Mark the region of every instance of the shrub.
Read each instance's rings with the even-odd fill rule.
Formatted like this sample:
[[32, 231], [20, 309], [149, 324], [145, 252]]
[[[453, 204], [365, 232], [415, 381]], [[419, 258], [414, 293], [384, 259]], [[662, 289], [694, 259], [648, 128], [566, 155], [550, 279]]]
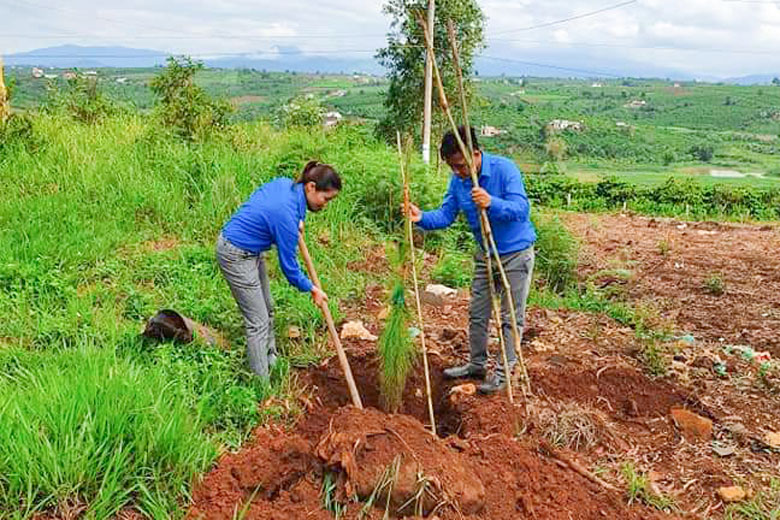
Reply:
[[292, 99], [287, 103], [278, 108], [275, 112], [273, 118], [274, 122], [277, 126], [282, 128], [301, 127], [306, 128], [317, 127], [321, 125], [324, 113], [324, 109], [318, 100], [311, 97], [299, 96]]
[[557, 216], [541, 215], [537, 214], [534, 219], [538, 237], [536, 244], [536, 252], [535, 269], [536, 275], [544, 284], [555, 292], [562, 293], [573, 284], [576, 279], [576, 268], [578, 253], [578, 245], [576, 240], [561, 222]]
[[194, 83], [194, 75], [205, 68], [201, 62], [195, 62], [189, 57], [169, 57], [166, 68], [150, 82], [150, 88], [160, 98], [156, 108], [157, 113], [164, 125], [174, 130], [177, 135], [188, 140], [198, 140], [215, 131], [225, 127], [231, 108], [227, 101], [214, 100], [200, 87]]
[[105, 96], [98, 87], [98, 78], [94, 76], [89, 77], [78, 74], [72, 79], [67, 80], [66, 90], [61, 90], [56, 83], [50, 82], [48, 86], [48, 96], [47, 107], [51, 110], [58, 110], [66, 113], [76, 120], [88, 124], [94, 124], [117, 112], [118, 108], [115, 103]]

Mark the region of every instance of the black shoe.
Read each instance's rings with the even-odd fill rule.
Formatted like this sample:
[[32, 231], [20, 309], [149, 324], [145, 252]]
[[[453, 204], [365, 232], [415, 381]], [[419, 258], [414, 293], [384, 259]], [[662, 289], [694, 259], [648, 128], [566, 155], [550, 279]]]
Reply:
[[478, 388], [479, 393], [486, 395], [494, 394], [495, 393], [506, 389], [507, 381], [506, 377], [502, 374], [494, 373], [484, 381]]
[[452, 367], [444, 370], [443, 373], [444, 377], [449, 379], [470, 378], [483, 379], [486, 374], [486, 370], [484, 366], [474, 365], [476, 364], [468, 363], [462, 366]]

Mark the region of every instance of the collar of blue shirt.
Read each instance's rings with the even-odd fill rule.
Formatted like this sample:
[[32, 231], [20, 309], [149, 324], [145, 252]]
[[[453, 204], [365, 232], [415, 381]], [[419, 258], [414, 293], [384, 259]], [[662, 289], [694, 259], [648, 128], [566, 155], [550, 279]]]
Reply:
[[307, 204], [306, 196], [304, 190], [304, 183], [294, 183], [294, 190], [296, 191], [298, 198], [298, 209], [299, 217], [301, 221], [305, 221], [306, 216]]
[[[482, 157], [481, 165], [479, 174], [478, 179], [483, 179], [486, 181], [491, 175], [491, 160], [492, 156], [486, 152], [482, 151], [481, 153]], [[456, 176], [463, 184], [467, 185], [471, 185], [472, 181], [470, 176], [465, 178], [461, 178]]]

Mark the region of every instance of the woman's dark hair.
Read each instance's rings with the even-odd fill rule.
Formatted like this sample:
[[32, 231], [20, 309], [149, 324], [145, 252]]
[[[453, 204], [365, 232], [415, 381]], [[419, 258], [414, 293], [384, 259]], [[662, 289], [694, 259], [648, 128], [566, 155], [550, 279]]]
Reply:
[[309, 161], [304, 168], [297, 182], [304, 184], [314, 181], [317, 191], [326, 191], [334, 189], [340, 192], [342, 185], [341, 179], [338, 174], [332, 166], [314, 161]]
[[[460, 151], [456, 138], [452, 130], [450, 130], [443, 136], [441, 144], [440, 153], [442, 158], [445, 159], [452, 157]], [[476, 133], [473, 127], [469, 127], [474, 151], [480, 149]], [[465, 146], [467, 146], [467, 135], [465, 126], [459, 126], [458, 132]]]

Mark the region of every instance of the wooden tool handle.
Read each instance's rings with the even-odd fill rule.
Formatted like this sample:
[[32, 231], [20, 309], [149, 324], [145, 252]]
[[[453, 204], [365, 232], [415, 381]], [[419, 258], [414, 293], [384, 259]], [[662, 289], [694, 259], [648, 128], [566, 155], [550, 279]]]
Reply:
[[[342, 345], [327, 303], [325, 302], [320, 307], [325, 317], [331, 338], [334, 342], [341, 367], [344, 373], [352, 400], [353, 405], [359, 409], [363, 409], [362, 402], [346, 355]], [[302, 233], [299, 233], [299, 248], [303, 257], [305, 264], [314, 285], [321, 289], [322, 287], [311, 258]]]

